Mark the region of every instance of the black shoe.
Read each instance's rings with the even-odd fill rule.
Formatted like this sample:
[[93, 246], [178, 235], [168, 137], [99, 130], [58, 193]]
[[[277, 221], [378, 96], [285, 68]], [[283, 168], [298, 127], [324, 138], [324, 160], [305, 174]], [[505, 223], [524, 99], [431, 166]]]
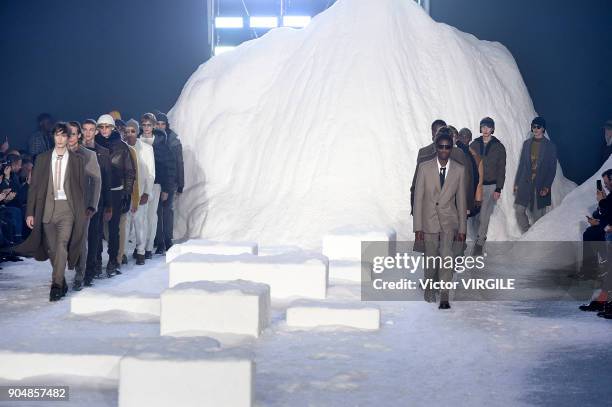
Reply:
[[128, 260], [126, 255], [124, 254], [122, 257], [122, 259], [121, 264], [126, 265], [128, 264]]
[[68, 286], [66, 281], [64, 277], [62, 289], [62, 297], [63, 297], [67, 294], [68, 290]]
[[145, 251], [145, 259], [152, 259], [152, 252], [150, 251]]
[[132, 255], [133, 258], [136, 259], [137, 259], [137, 249], [134, 249], [134, 251]]
[[451, 307], [448, 301], [441, 301], [439, 305], [439, 309], [450, 309]]
[[474, 246], [472, 253], [472, 256], [482, 256], [483, 254], [483, 248], [484, 246], [477, 243]]
[[173, 243], [171, 242], [169, 242], [165, 244], [165, 248], [166, 252], [173, 246]]
[[106, 269], [106, 273], [108, 278], [111, 278], [117, 272], [118, 264], [115, 262], [109, 261], [107, 264]]
[[77, 281], [74, 281], [72, 288], [73, 291], [81, 291], [83, 288], [82, 283]]
[[83, 284], [85, 288], [86, 287], [90, 287], [94, 286], [94, 285], [91, 279], [85, 279]]
[[601, 301], [591, 301], [588, 305], [586, 304], [579, 306], [580, 311], [593, 312], [604, 311], [604, 309], [605, 303]]
[[160, 255], [164, 255], [165, 253], [165, 251], [162, 247], [158, 246], [155, 252], [155, 254]]
[[62, 288], [56, 284], [52, 284], [50, 292], [50, 301], [52, 302], [60, 300], [62, 297]]
[[144, 265], [145, 263], [145, 255], [141, 255], [139, 253], [136, 257], [136, 265]]

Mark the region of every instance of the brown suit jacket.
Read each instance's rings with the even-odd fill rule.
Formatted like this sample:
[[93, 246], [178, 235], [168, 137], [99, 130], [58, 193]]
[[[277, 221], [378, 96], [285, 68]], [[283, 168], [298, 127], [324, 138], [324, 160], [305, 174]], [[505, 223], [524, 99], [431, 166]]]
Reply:
[[[450, 158], [458, 162], [463, 165], [466, 177], [466, 191], [471, 192], [466, 195], [467, 205], [467, 209], [473, 210], [475, 205], [475, 196], [471, 193], [472, 189], [474, 175], [472, 166], [465, 154], [460, 148], [454, 147], [452, 149]], [[436, 157], [436, 152], [434, 143], [420, 149], [417, 156], [417, 161], [410, 191], [411, 191], [411, 204], [412, 214], [414, 214], [414, 191], [416, 186], [416, 182], [420, 164]]]
[[[48, 259], [48, 249], [42, 225], [44, 217], [48, 222], [55, 203], [48, 191], [51, 174], [51, 157], [54, 150], [50, 150], [37, 156], [30, 183], [26, 213], [26, 217], [34, 216], [34, 227], [28, 239], [14, 248], [16, 252], [26, 256], [33, 257], [40, 262]], [[85, 166], [81, 157], [68, 151], [69, 157], [65, 179], [64, 187], [70, 207], [74, 215], [74, 221], [71, 238], [68, 249], [68, 265], [71, 270], [78, 262], [81, 253], [85, 230], [86, 214], [86, 205], [84, 200], [85, 192]]]
[[437, 157], [420, 164], [415, 190], [413, 225], [414, 231], [422, 231], [426, 233], [453, 232], [466, 234], [467, 224], [466, 181], [464, 167], [459, 162], [452, 160], [443, 186], [441, 189], [437, 161]]

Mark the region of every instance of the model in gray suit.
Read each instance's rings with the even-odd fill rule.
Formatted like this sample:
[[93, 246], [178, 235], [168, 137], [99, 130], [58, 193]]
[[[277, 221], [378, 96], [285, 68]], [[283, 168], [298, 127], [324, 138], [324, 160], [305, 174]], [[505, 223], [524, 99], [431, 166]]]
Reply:
[[[413, 226], [416, 240], [425, 242], [425, 258], [439, 256], [443, 259], [449, 256], [454, 256], [455, 251], [453, 247], [455, 242], [462, 246], [466, 236], [467, 220], [467, 207], [465, 169], [459, 162], [450, 159], [451, 150], [453, 146], [453, 139], [448, 127], [444, 127], [439, 130], [435, 141], [436, 151], [436, 157], [421, 163], [419, 167], [415, 189], [414, 203]], [[435, 264], [425, 268], [425, 281], [434, 281], [451, 282], [453, 278], [453, 268], [443, 268], [443, 261], [438, 268]], [[439, 309], [450, 309], [449, 298], [449, 290], [442, 289]], [[436, 302], [435, 290], [426, 287], [425, 292], [425, 300], [429, 302]]]

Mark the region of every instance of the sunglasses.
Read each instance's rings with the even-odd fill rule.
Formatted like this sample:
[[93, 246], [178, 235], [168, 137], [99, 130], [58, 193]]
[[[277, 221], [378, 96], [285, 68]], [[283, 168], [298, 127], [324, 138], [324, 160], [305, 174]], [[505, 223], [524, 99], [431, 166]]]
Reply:
[[542, 129], [543, 127], [541, 125], [537, 124], [536, 125], [532, 125], [532, 129]]
[[437, 144], [437, 149], [440, 150], [449, 150], [453, 147], [451, 145], [447, 144], [439, 144], [438, 146]]

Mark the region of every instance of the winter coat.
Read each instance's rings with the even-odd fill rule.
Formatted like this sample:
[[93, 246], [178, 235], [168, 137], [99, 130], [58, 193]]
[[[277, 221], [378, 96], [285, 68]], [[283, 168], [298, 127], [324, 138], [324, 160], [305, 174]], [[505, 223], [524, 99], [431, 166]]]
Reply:
[[138, 167], [138, 186], [141, 195], [146, 194], [150, 197], [152, 196], [152, 191], [155, 178], [155, 159], [153, 147], [140, 139], [138, 138], [134, 147], [137, 153]]
[[97, 158], [100, 169], [102, 182], [101, 184], [100, 199], [98, 205], [98, 209], [100, 212], [101, 208], [108, 209], [112, 207], [110, 188], [110, 182], [112, 175], [112, 171], [110, 157], [110, 153], [108, 149], [103, 147], [96, 142], [94, 147], [86, 147], [87, 149], [96, 153]]
[[469, 146], [481, 157], [483, 164], [483, 185], [496, 185], [496, 192], [501, 192], [505, 183], [506, 159], [506, 151], [504, 145], [495, 136], [491, 136], [490, 141], [485, 145], [482, 135], [473, 141]]
[[184, 171], [183, 152], [182, 145], [178, 136], [174, 131], [167, 128], [168, 140], [170, 148], [173, 152], [175, 157], [176, 171], [176, 189], [178, 193], [182, 193], [184, 186]]
[[153, 145], [155, 165], [155, 177], [154, 184], [160, 184], [162, 192], [170, 193], [176, 191], [176, 159], [169, 145], [167, 135], [164, 130], [155, 129], [153, 130], [154, 138]]
[[[527, 207], [531, 203], [534, 193], [537, 193], [537, 208], [541, 209], [551, 205], [551, 187], [556, 174], [557, 162], [557, 157], [556, 148], [553, 142], [544, 137], [542, 139], [539, 146], [535, 179], [532, 181], [531, 149], [533, 141], [533, 137], [525, 141], [522, 146], [521, 153], [514, 184], [517, 189], [515, 197], [515, 204]], [[542, 197], [539, 193], [543, 188], [548, 188], [549, 192], [546, 196]]]
[[114, 190], [121, 187], [125, 196], [129, 197], [132, 193], [135, 180], [135, 167], [130, 155], [128, 145], [122, 141], [119, 133], [114, 130], [107, 139], [98, 133], [95, 138], [96, 143], [109, 150], [111, 167], [110, 189]]
[[[44, 235], [43, 218], [50, 176], [52, 178], [51, 165], [52, 149], [44, 153], [40, 154], [33, 169], [29, 190], [26, 213], [26, 217], [34, 216], [34, 227], [26, 241], [14, 248], [15, 252], [27, 256], [33, 257], [40, 262], [48, 259], [48, 253], [47, 240]], [[74, 221], [70, 241], [68, 247], [68, 268], [73, 269], [77, 263], [81, 254], [86, 222], [86, 205], [84, 200], [86, 179], [85, 174], [85, 165], [79, 155], [67, 151], [68, 157], [67, 171], [65, 181], [67, 199], [74, 216]]]

